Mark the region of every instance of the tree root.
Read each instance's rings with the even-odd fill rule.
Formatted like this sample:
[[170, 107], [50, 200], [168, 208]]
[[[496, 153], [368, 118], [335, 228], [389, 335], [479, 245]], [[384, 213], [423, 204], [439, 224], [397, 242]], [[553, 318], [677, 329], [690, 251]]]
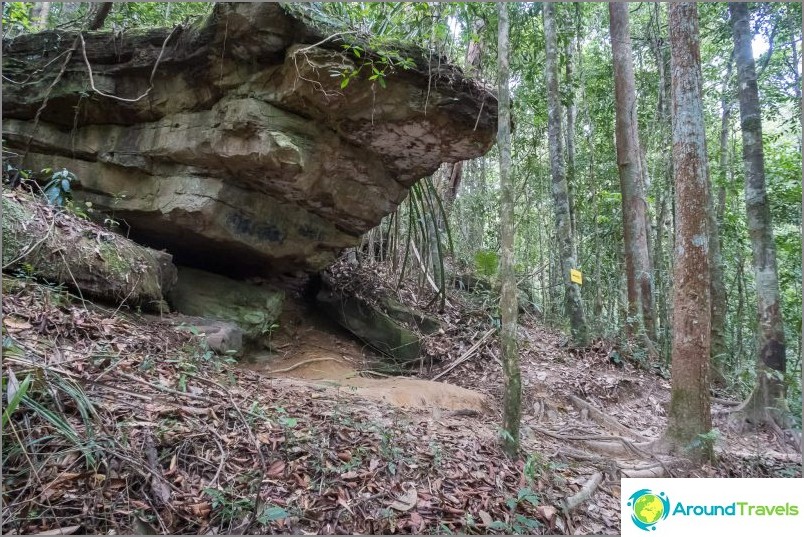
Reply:
[[602, 426], [611, 429], [623, 435], [631, 437], [640, 442], [649, 442], [649, 439], [635, 432], [612, 417], [603, 412], [577, 396], [570, 396], [571, 401], [579, 410], [586, 409], [592, 419], [597, 422]]
[[603, 477], [603, 473], [597, 472], [584, 484], [580, 491], [573, 495], [566, 498], [562, 501], [562, 506], [565, 513], [568, 513], [578, 507], [592, 496], [602, 481]]
[[275, 370], [266, 371], [266, 373], [270, 375], [272, 374], [285, 373], [291, 371], [308, 364], [317, 362], [326, 361], [337, 361], [337, 359], [329, 357], [323, 358], [318, 358], [306, 360], [293, 365], [286, 368]]

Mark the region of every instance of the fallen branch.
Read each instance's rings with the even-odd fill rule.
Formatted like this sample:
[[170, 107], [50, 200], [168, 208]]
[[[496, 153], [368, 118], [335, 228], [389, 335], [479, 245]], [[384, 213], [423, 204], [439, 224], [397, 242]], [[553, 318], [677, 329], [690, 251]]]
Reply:
[[495, 329], [490, 329], [473, 345], [466, 352], [443, 371], [431, 379], [433, 381], [437, 380], [459, 365], [468, 360], [475, 352], [495, 331]]
[[602, 481], [603, 477], [603, 473], [597, 472], [586, 482], [579, 492], [567, 498], [562, 501], [562, 507], [565, 513], [568, 513], [576, 508], [591, 497]]

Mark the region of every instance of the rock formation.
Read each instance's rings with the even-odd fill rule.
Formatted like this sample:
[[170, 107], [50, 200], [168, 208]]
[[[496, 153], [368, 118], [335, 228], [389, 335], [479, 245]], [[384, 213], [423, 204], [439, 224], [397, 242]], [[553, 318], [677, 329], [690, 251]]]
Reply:
[[48, 31], [3, 42], [3, 136], [7, 147], [24, 156], [24, 165], [32, 169], [65, 167], [77, 175], [76, 196], [130, 226], [130, 237], [148, 246], [167, 249], [179, 263], [239, 277], [324, 268], [341, 248], [351, 246], [404, 199], [411, 185], [444, 163], [469, 159], [485, 153], [493, 143], [496, 126], [496, 98], [482, 86], [447, 64], [429, 65], [422, 51], [400, 50], [400, 56], [411, 58], [413, 67], [387, 73], [385, 89], [362, 73], [341, 89], [342, 72], [382, 60], [377, 54], [365, 53], [359, 58], [343, 49], [345, 34], [272, 3], [217, 4], [206, 21], [186, 27], [119, 32], [88, 32]]

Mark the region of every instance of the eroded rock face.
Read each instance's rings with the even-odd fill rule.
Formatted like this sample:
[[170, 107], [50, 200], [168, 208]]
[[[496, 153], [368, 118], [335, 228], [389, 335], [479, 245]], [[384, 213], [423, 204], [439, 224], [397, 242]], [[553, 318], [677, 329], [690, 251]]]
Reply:
[[[360, 76], [342, 90], [340, 77], [332, 75], [373, 57], [347, 57], [338, 38], [313, 46], [331, 34], [288, 14], [277, 4], [218, 4], [209, 20], [190, 28], [151, 30], [120, 35], [109, 32], [87, 33], [84, 41], [98, 90], [131, 99], [146, 92], [153, 65], [169, 35], [149, 94], [136, 102], [123, 102], [96, 94], [89, 87], [80, 41], [59, 82], [47, 93], [63, 62], [55, 63], [23, 84], [3, 83], [3, 136], [9, 147], [26, 154], [26, 167], [66, 167], [78, 176], [77, 195], [129, 225], [131, 237], [153, 247], [168, 249], [180, 263], [238, 276], [271, 274], [281, 271], [322, 269], [341, 248], [356, 244], [358, 237], [395, 209], [415, 181], [433, 172], [441, 163], [478, 157], [492, 146], [496, 124], [496, 98], [451, 66], [427, 68], [424, 58], [411, 53], [417, 67], [388, 75], [386, 90]], [[44, 32], [4, 42], [4, 75], [18, 82], [68, 48], [76, 38], [71, 32]], [[38, 122], [32, 120], [48, 94]]]
[[[171, 307], [182, 314], [231, 323], [240, 329], [242, 333], [240, 347], [244, 343], [256, 348], [269, 347], [272, 333], [276, 327], [274, 323], [281, 311], [284, 298], [284, 292], [269, 286], [251, 284], [230, 279], [213, 273], [179, 266], [177, 282], [167, 296]], [[235, 336], [223, 334], [226, 340], [235, 340]], [[208, 340], [211, 346], [216, 346], [216, 340]], [[191, 323], [196, 326], [203, 326], [203, 323]], [[213, 332], [221, 331], [216, 328]]]

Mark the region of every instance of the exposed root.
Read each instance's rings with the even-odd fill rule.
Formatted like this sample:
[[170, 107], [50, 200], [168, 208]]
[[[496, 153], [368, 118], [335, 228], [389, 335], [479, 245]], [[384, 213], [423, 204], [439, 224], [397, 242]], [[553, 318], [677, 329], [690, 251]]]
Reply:
[[273, 370], [264, 372], [269, 375], [274, 374], [285, 373], [291, 371], [308, 364], [317, 362], [328, 361], [338, 361], [334, 358], [328, 357], [322, 358], [316, 358], [303, 361], [283, 369]]
[[586, 409], [590, 417], [604, 427], [611, 429], [624, 435], [635, 439], [641, 442], [649, 442], [649, 439], [633, 431], [629, 428], [623, 425], [614, 418], [601, 411], [582, 399], [576, 396], [570, 396], [571, 402], [580, 410]]
[[564, 499], [562, 503], [562, 506], [566, 514], [570, 512], [578, 507], [592, 496], [604, 477], [602, 473], [598, 472], [593, 475], [584, 485], [578, 493]]

